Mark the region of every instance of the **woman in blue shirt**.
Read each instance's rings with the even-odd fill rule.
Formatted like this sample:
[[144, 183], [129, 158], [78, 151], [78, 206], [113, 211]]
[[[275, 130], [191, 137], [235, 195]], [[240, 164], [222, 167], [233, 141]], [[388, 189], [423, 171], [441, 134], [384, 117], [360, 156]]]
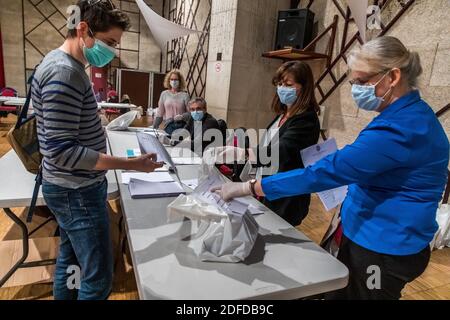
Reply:
[[[217, 190], [225, 200], [252, 194], [266, 197], [270, 200], [296, 195], [322, 191], [349, 184], [348, 194], [341, 208], [343, 235], [338, 257], [350, 270], [349, 284], [346, 288], [330, 294], [328, 298], [345, 299], [399, 299], [404, 286], [422, 274], [428, 264], [430, 256], [429, 244], [437, 230], [436, 211], [446, 184], [449, 155], [449, 144], [446, 134], [430, 106], [422, 100], [416, 88], [422, 69], [418, 53], [410, 52], [398, 39], [391, 37], [379, 37], [352, 52], [348, 58], [352, 88], [352, 95], [359, 108], [380, 113], [359, 135], [354, 143], [327, 157], [310, 167], [279, 174], [257, 181], [246, 183], [228, 183]], [[372, 282], [374, 270], [379, 270], [380, 281]]]

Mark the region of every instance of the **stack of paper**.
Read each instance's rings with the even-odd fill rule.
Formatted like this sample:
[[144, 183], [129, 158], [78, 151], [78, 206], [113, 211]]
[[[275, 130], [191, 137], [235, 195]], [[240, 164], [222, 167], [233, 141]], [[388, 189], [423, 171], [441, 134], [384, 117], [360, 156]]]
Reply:
[[150, 173], [134, 172], [122, 172], [121, 176], [122, 178], [122, 183], [125, 184], [129, 184], [130, 180], [133, 179], [150, 182], [173, 182], [174, 180], [171, 175], [167, 172], [154, 172]]
[[184, 190], [181, 185], [177, 182], [151, 182], [134, 179], [132, 178], [129, 183], [129, 189], [132, 199], [158, 198], [171, 197], [175, 197], [181, 194], [185, 194]]

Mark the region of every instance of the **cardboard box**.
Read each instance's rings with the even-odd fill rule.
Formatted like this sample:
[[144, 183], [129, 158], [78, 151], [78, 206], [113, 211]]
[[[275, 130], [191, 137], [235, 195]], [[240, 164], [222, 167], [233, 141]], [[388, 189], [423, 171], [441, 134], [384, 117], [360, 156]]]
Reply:
[[[2, 288], [11, 287], [22, 286], [39, 283], [49, 283], [53, 281], [53, 276], [55, 265], [38, 267], [28, 268], [22, 268], [17, 270]], [[52, 237], [48, 238], [29, 239], [29, 250], [28, 259], [24, 262], [30, 262], [51, 259], [56, 259], [58, 252], [59, 242], [59, 238]], [[0, 256], [2, 257], [0, 265], [0, 274], [2, 277], [18, 262], [22, 255], [23, 251], [23, 242], [19, 240], [0, 241]]]

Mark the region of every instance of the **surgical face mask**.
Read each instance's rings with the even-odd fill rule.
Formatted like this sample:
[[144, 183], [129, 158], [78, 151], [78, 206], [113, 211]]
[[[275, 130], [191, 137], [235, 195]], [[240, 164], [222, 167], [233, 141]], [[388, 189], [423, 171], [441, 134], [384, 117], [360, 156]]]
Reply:
[[170, 84], [173, 89], [178, 89], [180, 84], [180, 81], [178, 80], [172, 80], [171, 79]]
[[364, 110], [369, 111], [374, 111], [378, 110], [381, 105], [385, 100], [386, 95], [392, 90], [392, 87], [387, 91], [383, 97], [376, 97], [376, 88], [379, 83], [385, 78], [388, 73], [386, 73], [376, 84], [372, 85], [362, 85], [352, 84], [352, 96], [358, 107]]
[[190, 113], [192, 114], [191, 115], [194, 121], [200, 121], [202, 120], [204, 116], [204, 112], [202, 111], [194, 111]]
[[85, 43], [83, 49], [83, 53], [88, 63], [93, 66], [98, 67], [103, 67], [110, 63], [114, 59], [115, 55], [115, 49], [109, 46], [102, 41], [93, 37], [92, 31], [90, 31], [91, 35], [95, 40], [95, 45], [91, 48], [87, 48]]
[[292, 87], [278, 86], [277, 91], [277, 93], [282, 104], [286, 105], [287, 107], [291, 107], [297, 100], [298, 99], [297, 92], [296, 88]]

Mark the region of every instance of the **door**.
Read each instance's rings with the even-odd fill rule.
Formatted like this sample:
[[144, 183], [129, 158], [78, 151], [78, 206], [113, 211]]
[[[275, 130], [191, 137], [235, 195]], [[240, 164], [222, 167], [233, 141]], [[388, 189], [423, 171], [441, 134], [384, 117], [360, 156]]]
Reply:
[[144, 109], [146, 111], [150, 103], [149, 99], [150, 77], [150, 73], [138, 71], [121, 69], [119, 72], [119, 89], [120, 101], [125, 93], [130, 97], [131, 103], [137, 106], [142, 106]]

